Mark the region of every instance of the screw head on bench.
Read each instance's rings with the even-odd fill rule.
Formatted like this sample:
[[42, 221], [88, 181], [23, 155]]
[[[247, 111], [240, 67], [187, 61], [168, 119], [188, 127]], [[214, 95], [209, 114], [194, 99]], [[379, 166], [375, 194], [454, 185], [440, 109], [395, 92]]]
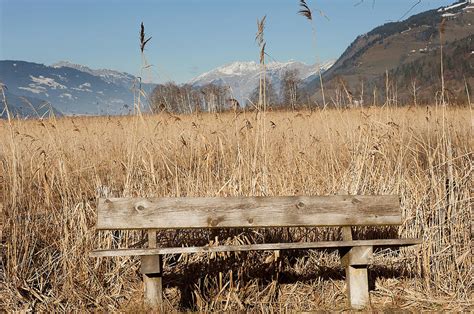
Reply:
[[301, 209], [305, 207], [305, 204], [301, 201], [297, 203], [296, 206], [298, 209]]

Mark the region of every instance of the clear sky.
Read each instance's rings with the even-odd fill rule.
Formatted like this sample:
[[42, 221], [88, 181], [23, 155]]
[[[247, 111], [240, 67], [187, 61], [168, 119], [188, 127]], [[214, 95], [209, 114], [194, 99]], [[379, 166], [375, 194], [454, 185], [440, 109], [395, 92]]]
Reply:
[[[96, 68], [107, 68], [139, 74], [141, 61], [138, 39], [139, 25], [143, 20], [147, 35], [153, 37], [146, 47], [146, 56], [153, 69], [152, 79], [157, 82], [169, 81], [184, 82], [201, 73], [230, 62], [258, 60], [258, 49], [254, 40], [256, 29], [256, 19], [267, 15], [266, 33], [267, 51], [275, 61], [297, 60], [309, 63], [337, 58], [356, 37], [383, 23], [400, 19], [419, 0], [365, 0], [359, 4], [360, 0], [307, 0], [308, 5], [312, 8], [316, 30], [316, 46], [312, 41], [311, 26], [306, 19], [297, 14], [299, 0], [0, 0], [0, 59], [32, 61], [49, 65], [60, 60], [66, 60]], [[409, 15], [450, 4], [456, 0], [422, 0]], [[315, 9], [320, 9], [328, 16], [329, 20], [320, 16]]]

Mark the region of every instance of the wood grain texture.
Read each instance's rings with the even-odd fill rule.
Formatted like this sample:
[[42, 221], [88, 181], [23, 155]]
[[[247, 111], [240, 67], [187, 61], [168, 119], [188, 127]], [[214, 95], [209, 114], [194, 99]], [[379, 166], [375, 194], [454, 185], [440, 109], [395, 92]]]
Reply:
[[[162, 255], [145, 255], [141, 257], [141, 273], [143, 274], [144, 294], [144, 300], [147, 305], [154, 309], [162, 310], [163, 303], [162, 272]], [[157, 247], [156, 230], [148, 230], [148, 247], [151, 249], [156, 249]]]
[[373, 246], [355, 246], [357, 247], [353, 247], [349, 250], [342, 256], [341, 257], [341, 264], [344, 266], [365, 265], [369, 265], [373, 256]]
[[175, 198], [112, 198], [99, 200], [98, 211], [97, 229], [165, 229], [245, 227], [279, 227], [334, 226], [385, 225], [394, 225], [401, 224], [400, 206], [398, 196], [366, 196], [332, 195], [330, 196], [300, 196], [278, 197], [223, 197], [207, 198], [203, 197], [193, 198], [189, 197]]
[[260, 244], [246, 245], [228, 246], [184, 247], [178, 247], [149, 249], [126, 249], [104, 250], [96, 250], [90, 253], [90, 257], [128, 256], [157, 255], [191, 253], [233, 252], [238, 251], [271, 250], [304, 249], [344, 248], [345, 247], [349, 248], [353, 247], [362, 246], [387, 247], [397, 247], [421, 244], [421, 239], [382, 239], [380, 240], [364, 240], [342, 241], [299, 242], [293, 243], [276, 243]]
[[342, 230], [342, 238], [347, 241], [352, 240], [352, 230], [351, 226], [343, 226], [341, 232]]
[[347, 266], [345, 270], [346, 274], [347, 296], [348, 296], [349, 306], [353, 309], [361, 310], [369, 306], [369, 295], [368, 274], [368, 270], [366, 265], [362, 266]]
[[157, 246], [157, 232], [154, 230], [148, 230], [148, 247], [151, 248], [156, 248]]
[[141, 256], [141, 261], [140, 272], [143, 274], [161, 274], [161, 255], [143, 255], [145, 256]]
[[149, 306], [153, 309], [157, 309], [161, 312], [163, 304], [162, 276], [161, 272], [158, 274], [143, 274], [144, 296], [145, 305]]

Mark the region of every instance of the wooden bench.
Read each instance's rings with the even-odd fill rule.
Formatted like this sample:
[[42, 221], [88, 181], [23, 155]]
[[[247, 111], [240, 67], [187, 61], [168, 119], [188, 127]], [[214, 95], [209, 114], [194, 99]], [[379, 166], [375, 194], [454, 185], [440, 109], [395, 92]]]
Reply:
[[[141, 256], [141, 270], [143, 277], [146, 303], [154, 307], [162, 307], [162, 255], [187, 253], [268, 250], [339, 249], [341, 253], [341, 261], [345, 268], [348, 299], [352, 308], [363, 308], [369, 305], [369, 296], [367, 268], [370, 263], [374, 248], [381, 247], [397, 247], [414, 245], [422, 242], [418, 239], [386, 239], [352, 240], [352, 226], [375, 226], [398, 225], [402, 223], [398, 196], [362, 196], [335, 195], [331, 196], [252, 197], [178, 198], [116, 198], [100, 199], [98, 205], [97, 230], [148, 229], [148, 248], [94, 250], [91, 257], [124, 256]], [[259, 228], [284, 227], [329, 227], [342, 227], [343, 241], [331, 241], [283, 243], [269, 243], [246, 245], [227, 245], [196, 247], [156, 247], [156, 229]]]

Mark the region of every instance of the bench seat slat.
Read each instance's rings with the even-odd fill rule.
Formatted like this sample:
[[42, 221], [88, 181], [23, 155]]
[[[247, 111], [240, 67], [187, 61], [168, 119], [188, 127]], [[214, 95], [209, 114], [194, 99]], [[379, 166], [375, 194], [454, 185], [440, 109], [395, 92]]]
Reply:
[[96, 257], [121, 256], [141, 256], [145, 255], [195, 253], [230, 252], [243, 251], [266, 250], [306, 249], [331, 248], [338, 248], [362, 246], [388, 247], [393, 246], [397, 247], [421, 244], [421, 239], [380, 239], [378, 240], [363, 240], [341, 241], [300, 242], [292, 243], [273, 243], [263, 244], [241, 245], [226, 245], [216, 246], [194, 247], [181, 247], [159, 248], [133, 249], [124, 249], [96, 250], [91, 252], [90, 257]]
[[329, 196], [287, 196], [265, 197], [190, 197], [168, 198], [112, 198], [99, 200], [98, 210], [97, 229], [180, 229], [193, 228], [274, 227], [339, 226], [384, 225], [401, 225], [400, 201], [397, 195], [388, 195], [365, 196], [357, 195], [331, 195]]

